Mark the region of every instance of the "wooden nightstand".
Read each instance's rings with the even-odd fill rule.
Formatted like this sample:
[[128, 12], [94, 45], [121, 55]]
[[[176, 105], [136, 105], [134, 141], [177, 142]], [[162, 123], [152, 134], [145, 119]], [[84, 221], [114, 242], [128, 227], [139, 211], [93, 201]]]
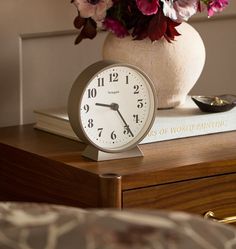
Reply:
[[178, 210], [201, 214], [211, 210], [219, 217], [236, 215], [236, 132], [230, 132], [155, 143], [141, 146], [146, 157], [100, 162], [94, 162], [81, 156], [84, 144], [34, 129], [32, 125], [0, 128], [0, 200], [29, 201], [43, 202], [93, 208], [98, 207], [139, 208], [148, 208]]

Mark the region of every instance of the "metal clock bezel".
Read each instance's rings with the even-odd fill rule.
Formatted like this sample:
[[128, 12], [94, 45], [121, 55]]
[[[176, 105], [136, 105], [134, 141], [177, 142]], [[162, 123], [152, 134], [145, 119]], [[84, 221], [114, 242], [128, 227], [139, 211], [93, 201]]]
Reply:
[[[104, 61], [99, 61], [91, 65], [84, 70], [82, 72], [77, 78], [74, 83], [71, 89], [68, 100], [68, 114], [70, 123], [73, 130], [80, 140], [81, 140], [87, 144], [89, 144], [101, 151], [111, 153], [117, 153], [126, 151], [131, 149], [138, 145], [139, 142], [147, 135], [153, 124], [156, 116], [157, 104], [157, 100], [156, 91], [154, 86], [150, 78], [141, 70], [135, 66], [129, 64], [112, 61], [102, 60]], [[136, 71], [143, 76], [148, 83], [152, 94], [151, 98], [152, 105], [152, 109], [150, 113], [151, 117], [148, 118], [149, 123], [144, 132], [145, 125], [141, 130], [134, 139], [130, 141], [125, 145], [110, 149], [99, 146], [87, 136], [86, 132], [83, 128], [81, 120], [81, 106], [82, 98], [84, 94], [87, 87], [94, 78], [100, 73], [106, 70], [116, 66], [121, 66], [130, 68]], [[142, 135], [140, 136], [140, 132]]]

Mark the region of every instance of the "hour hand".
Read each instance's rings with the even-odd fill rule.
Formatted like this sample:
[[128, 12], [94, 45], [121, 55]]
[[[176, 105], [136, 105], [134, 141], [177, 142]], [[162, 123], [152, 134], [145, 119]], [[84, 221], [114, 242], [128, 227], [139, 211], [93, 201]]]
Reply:
[[99, 103], [95, 103], [95, 105], [99, 106], [108, 107], [112, 109], [113, 110], [117, 111], [119, 109], [119, 105], [116, 103], [109, 104]]

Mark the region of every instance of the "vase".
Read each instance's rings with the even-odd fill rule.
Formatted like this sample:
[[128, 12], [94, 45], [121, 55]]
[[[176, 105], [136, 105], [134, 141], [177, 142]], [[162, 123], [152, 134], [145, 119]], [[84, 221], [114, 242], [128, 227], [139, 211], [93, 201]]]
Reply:
[[104, 42], [103, 49], [103, 59], [132, 64], [140, 68], [150, 77], [153, 82], [157, 92], [158, 104], [158, 109], [172, 108], [184, 103], [187, 95], [197, 81], [203, 69], [205, 62], [205, 49], [204, 44], [199, 34], [192, 26], [187, 23], [183, 23], [176, 28], [181, 35], [176, 37], [175, 41], [169, 43], [163, 38], [152, 43], [149, 39], [139, 40], [133, 40], [131, 36], [123, 38], [119, 38], [111, 33], [108, 34]]

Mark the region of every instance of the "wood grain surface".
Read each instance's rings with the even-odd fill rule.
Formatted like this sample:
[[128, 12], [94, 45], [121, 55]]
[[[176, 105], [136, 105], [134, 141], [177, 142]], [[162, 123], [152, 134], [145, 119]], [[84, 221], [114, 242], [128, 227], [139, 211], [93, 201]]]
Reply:
[[50, 160], [62, 163], [98, 175], [112, 173], [122, 176], [122, 189], [129, 189], [151, 185], [196, 178], [220, 174], [236, 172], [236, 132], [229, 132], [174, 140], [148, 144], [140, 146], [145, 156], [142, 158], [135, 158], [109, 161], [99, 162], [94, 162], [89, 159], [82, 157], [81, 153], [85, 146], [81, 143], [34, 129], [32, 125], [19, 126], [0, 129], [0, 145], [8, 144], [16, 149], [13, 153], [17, 152], [17, 149], [41, 156]]
[[[236, 207], [235, 192], [232, 188], [236, 189], [235, 183], [236, 163], [236, 132], [229, 132], [154, 143], [140, 146], [144, 153], [144, 157], [100, 162], [95, 162], [85, 158], [81, 155], [85, 145], [75, 141], [34, 129], [32, 125], [0, 128], [0, 200], [38, 201], [84, 207], [135, 207], [174, 208], [178, 210], [185, 210], [199, 213], [208, 208], [218, 205], [220, 210], [224, 210], [224, 201], [226, 209], [233, 212]], [[107, 175], [117, 176], [110, 179], [101, 179]], [[198, 199], [203, 196], [202, 202]], [[220, 214], [225, 211], [216, 211]]]
[[219, 217], [233, 216], [236, 215], [236, 174], [229, 174], [227, 175], [217, 176], [185, 181], [168, 184], [163, 184], [158, 186], [132, 190], [123, 192], [123, 198], [124, 208], [140, 208], [171, 209], [199, 214], [204, 214], [208, 211], [212, 211]]

